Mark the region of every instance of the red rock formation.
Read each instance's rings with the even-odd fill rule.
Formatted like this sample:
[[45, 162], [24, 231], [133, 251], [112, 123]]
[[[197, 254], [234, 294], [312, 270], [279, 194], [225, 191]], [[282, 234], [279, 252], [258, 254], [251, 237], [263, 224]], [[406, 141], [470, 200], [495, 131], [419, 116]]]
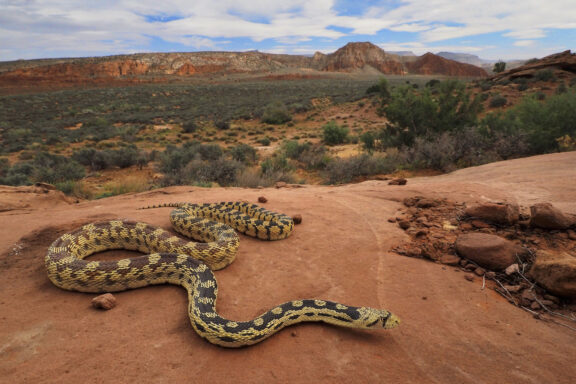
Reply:
[[538, 71], [546, 69], [552, 70], [555, 76], [560, 79], [570, 79], [576, 77], [576, 53], [574, 54], [569, 50], [563, 52], [547, 56], [538, 60], [530, 61], [526, 64], [504, 72], [495, 75], [491, 77], [491, 80], [497, 81], [505, 79], [512, 80], [516, 78], [532, 78]]
[[431, 53], [426, 53], [415, 61], [406, 63], [406, 66], [410, 73], [426, 75], [444, 75], [451, 76], [474, 77], [483, 77], [488, 75], [484, 69], [472, 65], [453, 61]]
[[452, 76], [486, 76], [484, 70], [474, 66], [445, 59], [435, 55], [427, 54], [412, 63], [404, 63], [400, 57], [387, 53], [377, 46], [368, 42], [350, 43], [331, 54], [316, 53], [313, 57], [293, 55], [267, 54], [256, 51], [244, 52], [211, 52], [138, 54], [93, 58], [69, 59], [51, 59], [0, 63], [0, 87], [15, 87], [22, 88], [43, 85], [51, 86], [119, 83], [148, 82], [158, 81], [168, 76], [186, 76], [222, 73], [251, 73], [268, 74], [281, 73], [317, 70], [328, 72], [352, 72], [367, 69], [375, 70], [385, 74], [404, 74], [408, 73], [427, 74], [438, 74]]
[[368, 42], [361, 42], [357, 43], [349, 43], [335, 52], [323, 57], [316, 54], [313, 59], [325, 62], [321, 68], [324, 71], [349, 72], [370, 66], [385, 74], [402, 74], [406, 73], [405, 68], [395, 55], [387, 54], [384, 50], [373, 44]]

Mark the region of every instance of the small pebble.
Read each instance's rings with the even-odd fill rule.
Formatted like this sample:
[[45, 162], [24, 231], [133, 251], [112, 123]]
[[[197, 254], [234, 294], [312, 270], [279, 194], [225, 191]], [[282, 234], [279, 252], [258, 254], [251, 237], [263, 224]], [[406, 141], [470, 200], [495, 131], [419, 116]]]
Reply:
[[258, 202], [261, 203], [265, 203], [269, 200], [265, 197], [263, 196], [259, 196], [261, 197], [258, 197]]
[[92, 299], [92, 306], [97, 309], [109, 310], [115, 307], [117, 302], [116, 303], [116, 299], [111, 293], [107, 293], [98, 296]]
[[465, 274], [467, 275], [464, 275], [464, 277], [466, 280], [471, 282], [475, 280], [473, 279], [475, 279], [473, 275], [469, 274]]

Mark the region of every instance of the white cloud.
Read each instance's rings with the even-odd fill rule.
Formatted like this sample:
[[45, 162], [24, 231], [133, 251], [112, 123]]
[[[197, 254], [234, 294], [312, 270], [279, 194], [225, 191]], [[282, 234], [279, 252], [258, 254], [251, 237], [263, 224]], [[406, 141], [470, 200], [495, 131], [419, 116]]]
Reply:
[[514, 43], [515, 46], [524, 47], [530, 46], [534, 45], [534, 41], [532, 40], [519, 40], [515, 42]]
[[[134, 0], [104, 0], [87, 2], [72, 0], [1, 0], [0, 5], [0, 60], [18, 57], [51, 56], [62, 52], [96, 54], [147, 49], [152, 37], [194, 48], [219, 49], [222, 45], [221, 39], [248, 38], [255, 42], [272, 39], [281, 44], [298, 44], [316, 39], [332, 40], [359, 35], [375, 36], [383, 30], [408, 33], [414, 39], [413, 43], [428, 46], [453, 39], [492, 33], [499, 33], [514, 40], [517, 47], [527, 46], [527, 42], [545, 38], [552, 29], [576, 29], [576, 3], [572, 0], [529, 0], [402, 0], [395, 1], [333, 0]], [[338, 13], [342, 9], [355, 9], [353, 14]], [[472, 48], [450, 43], [461, 51]]]

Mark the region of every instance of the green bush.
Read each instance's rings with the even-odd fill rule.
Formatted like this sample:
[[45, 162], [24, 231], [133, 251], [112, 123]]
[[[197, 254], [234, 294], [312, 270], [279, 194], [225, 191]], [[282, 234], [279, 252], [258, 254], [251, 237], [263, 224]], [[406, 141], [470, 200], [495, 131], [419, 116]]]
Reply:
[[366, 154], [362, 154], [362, 155], [345, 158], [336, 158], [331, 160], [328, 164], [325, 171], [325, 179], [330, 184], [337, 184], [348, 183], [359, 177], [377, 174], [392, 172], [397, 167], [392, 162], [385, 157], [379, 156], [374, 156]]
[[96, 171], [108, 168], [110, 165], [110, 160], [107, 155], [105, 151], [96, 150], [95, 148], [85, 147], [73, 152], [72, 159], [85, 166], [88, 166], [92, 171]]
[[489, 114], [482, 120], [482, 129], [488, 136], [493, 137], [497, 134], [502, 134], [509, 137], [524, 137], [529, 150], [523, 155], [545, 153], [559, 150], [557, 139], [567, 135], [573, 138], [576, 133], [576, 96], [576, 92], [567, 92], [565, 93], [551, 96], [544, 101], [540, 101], [535, 97], [526, 97], [518, 104], [501, 114]]
[[323, 142], [327, 145], [336, 145], [345, 143], [347, 141], [349, 132], [348, 128], [343, 126], [338, 126], [333, 120], [323, 126]]
[[381, 104], [386, 104], [390, 99], [391, 95], [390, 86], [386, 78], [381, 78], [377, 84], [371, 86], [366, 90], [366, 94], [370, 95], [375, 94], [379, 96]]
[[318, 170], [326, 168], [326, 167], [330, 160], [326, 147], [322, 145], [309, 145], [299, 154], [297, 159], [300, 163], [304, 164], [307, 169], [312, 170]]
[[224, 120], [219, 120], [214, 122], [215, 127], [220, 130], [226, 130], [230, 129], [230, 124], [228, 121]]
[[197, 131], [198, 127], [198, 126], [194, 120], [190, 120], [182, 124], [182, 129], [184, 133], [193, 133]]
[[369, 152], [373, 152], [376, 148], [376, 133], [372, 131], [368, 131], [363, 133], [362, 133], [359, 138], [363, 145], [364, 150], [368, 151]]
[[289, 172], [293, 170], [293, 166], [290, 165], [286, 156], [282, 154], [276, 154], [273, 156], [268, 158], [261, 163], [261, 170], [262, 174], [268, 174], [281, 171], [284, 172]]
[[247, 164], [254, 164], [257, 159], [257, 154], [256, 149], [251, 146], [247, 144], [242, 143], [230, 149], [230, 154], [233, 159], [242, 163]]
[[381, 110], [391, 123], [387, 130], [388, 142], [397, 145], [412, 145], [416, 137], [422, 136], [429, 137], [443, 132], [460, 130], [466, 127], [475, 125], [478, 113], [482, 110], [479, 97], [472, 98], [466, 90], [464, 83], [454, 80], [448, 80], [439, 83], [434, 89], [434, 96], [429, 88], [417, 91], [408, 86], [401, 87], [394, 91], [391, 101], [386, 105], [381, 105]]
[[500, 95], [496, 95], [492, 97], [489, 103], [489, 106], [492, 108], [496, 108], [505, 106], [507, 103], [507, 99], [504, 97]]
[[495, 63], [493, 67], [493, 71], [494, 73], [498, 73], [503, 72], [506, 68], [506, 63], [502, 61], [499, 61]]
[[266, 137], [263, 138], [257, 141], [262, 145], [265, 146], [269, 146], [271, 142], [270, 138]]
[[275, 102], [270, 104], [265, 108], [261, 119], [263, 123], [276, 125], [283, 124], [292, 120], [292, 116], [287, 108], [283, 103], [279, 102]]
[[300, 157], [302, 153], [310, 148], [311, 144], [307, 142], [302, 144], [295, 140], [285, 141], [282, 145], [281, 149], [288, 158], [296, 160]]
[[534, 80], [547, 82], [556, 80], [556, 77], [551, 69], [542, 69], [537, 71], [534, 75]]

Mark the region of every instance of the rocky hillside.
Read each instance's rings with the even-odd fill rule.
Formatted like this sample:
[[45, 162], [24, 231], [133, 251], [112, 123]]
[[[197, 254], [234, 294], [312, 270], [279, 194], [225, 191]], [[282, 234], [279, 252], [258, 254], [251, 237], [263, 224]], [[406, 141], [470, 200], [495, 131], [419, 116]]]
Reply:
[[242, 52], [151, 53], [89, 58], [32, 60], [0, 63], [0, 86], [13, 86], [25, 84], [76, 83], [94, 83], [110, 81], [148, 81], [172, 79], [194, 75], [243, 73], [260, 74], [264, 73], [309, 71], [330, 72], [353, 72], [373, 69], [384, 74], [417, 74], [459, 76], [486, 76], [486, 72], [478, 67], [442, 58], [429, 53], [421, 57], [413, 57], [408, 60], [397, 55], [387, 53], [377, 46], [368, 42], [350, 43], [331, 54], [317, 53], [313, 56], [270, 54], [256, 51]]
[[385, 74], [407, 74], [407, 69], [402, 63], [399, 56], [387, 53], [382, 49], [371, 43], [367, 42], [349, 43], [332, 54], [326, 55], [319, 53], [314, 54], [313, 62], [314, 66], [323, 71], [344, 72], [348, 72], [364, 68], [369, 66]]
[[486, 71], [483, 69], [470, 64], [461, 63], [430, 53], [426, 53], [414, 61], [405, 63], [409, 73], [427, 75], [444, 74], [450, 76], [470, 76], [479, 77], [486, 76]]
[[511, 81], [519, 78], [532, 79], [539, 76], [543, 70], [547, 70], [551, 71], [553, 76], [558, 79], [570, 81], [576, 77], [576, 53], [572, 53], [568, 50], [563, 52], [547, 56], [541, 59], [528, 61], [526, 64], [492, 76], [490, 80], [496, 81], [507, 80]]

